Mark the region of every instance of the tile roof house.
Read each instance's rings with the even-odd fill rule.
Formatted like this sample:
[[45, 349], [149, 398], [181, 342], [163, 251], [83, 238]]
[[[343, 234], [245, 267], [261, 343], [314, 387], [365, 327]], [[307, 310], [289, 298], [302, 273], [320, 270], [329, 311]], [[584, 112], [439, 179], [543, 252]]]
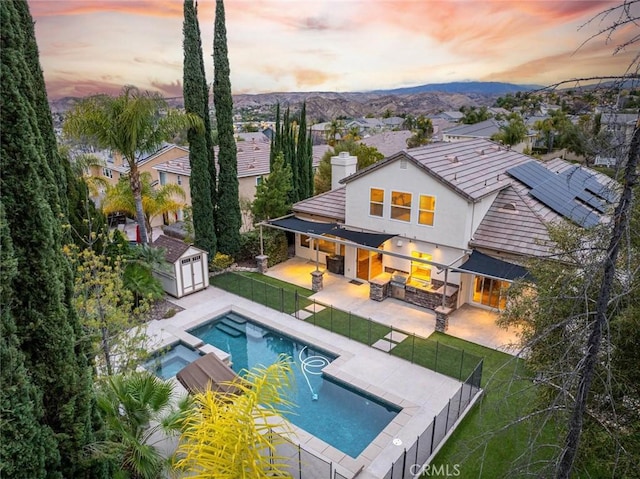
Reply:
[[[239, 185], [239, 196], [252, 201], [255, 196], [257, 186], [270, 172], [270, 141], [252, 139], [237, 142], [237, 170]], [[154, 177], [157, 177], [160, 184], [174, 183], [180, 184], [185, 191], [187, 204], [191, 205], [191, 197], [189, 183], [191, 172], [188, 153], [186, 148], [186, 155], [153, 165]], [[328, 146], [324, 145], [313, 146], [312, 166], [316, 168]], [[218, 146], [214, 149], [216, 158], [218, 158]], [[178, 220], [183, 219], [180, 214]]]
[[[293, 207], [296, 219], [310, 221], [308, 230], [296, 223], [296, 255], [323, 262], [336, 256], [343, 257], [345, 277], [377, 284], [390, 284], [394, 274], [403, 273], [407, 281], [402, 295], [406, 301], [434, 309], [440, 305], [455, 309], [465, 303], [495, 309], [504, 306], [504, 289], [516, 278], [504, 271], [524, 271], [520, 267], [529, 257], [546, 256], [553, 246], [547, 227], [557, 222], [572, 221], [586, 227], [608, 220], [607, 211], [615, 202], [616, 183], [602, 175], [559, 159], [544, 163], [485, 139], [476, 139], [450, 143], [434, 143], [396, 153], [371, 166], [353, 173], [341, 180], [342, 185], [328, 192], [297, 203]], [[318, 223], [341, 225], [322, 235], [317, 234]], [[355, 242], [346, 240], [354, 231], [360, 235]], [[285, 218], [280, 226], [287, 228]], [[374, 240], [380, 243], [371, 248]]]
[[[490, 139], [495, 134], [499, 132], [502, 125], [505, 125], [509, 122], [502, 120], [497, 120], [492, 118], [481, 122], [473, 124], [461, 124], [445, 130], [442, 136], [442, 141], [449, 142], [461, 141], [478, 138]], [[526, 149], [532, 150], [533, 141], [537, 135], [534, 131], [530, 130], [524, 141], [511, 147], [517, 151], [522, 152]]]
[[387, 131], [363, 138], [359, 142], [371, 147], [375, 147], [379, 152], [386, 156], [389, 156], [407, 148], [407, 140], [412, 136], [412, 132], [408, 130], [403, 130], [399, 131]]

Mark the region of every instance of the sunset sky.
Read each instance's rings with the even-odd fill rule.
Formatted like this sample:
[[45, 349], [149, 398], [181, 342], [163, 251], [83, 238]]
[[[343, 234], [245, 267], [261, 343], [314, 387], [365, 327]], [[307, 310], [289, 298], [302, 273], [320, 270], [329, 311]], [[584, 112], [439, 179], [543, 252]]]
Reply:
[[[613, 55], [614, 48], [638, 30], [621, 30], [607, 44], [605, 37], [597, 38], [580, 47], [584, 41], [618, 17], [610, 16], [585, 24], [597, 14], [620, 3], [601, 0], [538, 0], [532, 1], [482, 0], [225, 0], [226, 22], [233, 93], [258, 93], [278, 91], [359, 91], [444, 82], [474, 80], [547, 85], [566, 79], [623, 73], [638, 49]], [[34, 20], [42, 65], [50, 98], [82, 96], [99, 92], [117, 93], [125, 83], [160, 92], [169, 97], [182, 95], [182, 0], [28, 0]], [[212, 46], [215, 0], [199, 0], [199, 16], [208, 81], [213, 79]]]

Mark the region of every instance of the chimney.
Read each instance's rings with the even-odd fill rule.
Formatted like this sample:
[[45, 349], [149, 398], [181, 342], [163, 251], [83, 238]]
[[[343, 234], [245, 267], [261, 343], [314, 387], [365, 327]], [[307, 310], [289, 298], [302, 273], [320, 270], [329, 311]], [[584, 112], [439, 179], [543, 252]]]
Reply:
[[347, 152], [340, 152], [339, 155], [331, 158], [332, 176], [332, 190], [340, 187], [339, 181], [355, 173], [357, 165], [357, 157], [351, 155]]

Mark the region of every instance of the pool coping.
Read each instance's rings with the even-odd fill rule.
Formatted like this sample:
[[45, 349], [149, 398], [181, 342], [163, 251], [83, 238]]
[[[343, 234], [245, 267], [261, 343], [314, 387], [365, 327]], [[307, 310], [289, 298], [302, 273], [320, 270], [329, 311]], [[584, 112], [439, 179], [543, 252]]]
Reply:
[[[350, 456], [293, 424], [288, 422], [293, 435], [286, 438], [332, 464], [338, 472], [351, 477], [361, 472], [360, 477], [382, 477], [388, 470], [391, 464], [399, 459], [404, 451], [403, 444], [410, 445], [429, 425], [434, 416], [424, 406], [402, 397], [394, 391], [358, 377], [346, 367], [358, 356], [353, 350], [367, 348], [368, 354], [393, 361], [403, 361], [407, 369], [417, 368], [431, 375], [436, 375], [459, 388], [461, 382], [418, 366], [400, 358], [394, 357], [363, 344], [315, 326], [283, 313], [271, 310], [269, 314], [262, 314], [256, 311], [265, 307], [248, 302], [249, 309], [238, 304], [216, 302], [216, 306], [205, 314], [178, 321], [164, 322], [160, 334], [150, 335], [154, 351], [179, 341], [198, 349], [205, 347], [206, 352], [214, 352], [228, 362], [229, 354], [204, 342], [187, 331], [228, 313], [232, 312], [245, 316], [252, 321], [288, 336], [322, 349], [337, 357], [323, 369], [324, 373], [353, 388], [377, 397], [401, 410], [362, 452], [355, 458]], [[339, 346], [340, 342], [346, 344], [350, 350]], [[182, 312], [173, 318], [180, 319]], [[401, 443], [394, 445], [394, 440]], [[302, 330], [311, 328], [309, 332]]]

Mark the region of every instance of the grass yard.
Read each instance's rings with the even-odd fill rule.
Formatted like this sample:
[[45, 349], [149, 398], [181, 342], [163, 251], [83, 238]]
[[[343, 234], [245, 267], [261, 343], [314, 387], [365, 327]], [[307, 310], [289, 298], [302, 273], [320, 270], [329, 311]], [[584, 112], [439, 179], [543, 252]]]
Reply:
[[[486, 390], [481, 400], [461, 423], [433, 461], [434, 465], [449, 464], [450, 470], [455, 464], [459, 464], [460, 478], [478, 478], [527, 477], [527, 472], [516, 468], [527, 460], [543, 461], [550, 458], [560, 437], [558, 429], [551, 423], [542, 424], [537, 420], [525, 421], [511, 427], [507, 427], [535, 404], [536, 396], [535, 385], [529, 380], [524, 361], [503, 353], [443, 334], [435, 333], [431, 337], [444, 344], [448, 344], [484, 358], [482, 387]], [[534, 442], [538, 444], [548, 444], [531, 451], [528, 446]], [[544, 475], [531, 474], [531, 477], [544, 477]]]
[[466, 348], [466, 343], [464, 349], [457, 345], [450, 344], [446, 341], [450, 336], [438, 333], [434, 333], [425, 339], [411, 335], [391, 350], [391, 354], [395, 355], [432, 370], [463, 381], [467, 379], [479, 363], [481, 356], [469, 352]]
[[[307, 298], [314, 293], [310, 290], [257, 273], [227, 273], [210, 278], [212, 285], [285, 313], [292, 314], [305, 308], [312, 313], [305, 321], [367, 345], [372, 345], [389, 333], [391, 328], [362, 317], [328, 306], [324, 307], [318, 305], [317, 309], [312, 306], [314, 302]], [[461, 380], [466, 380], [480, 361], [480, 357], [440, 341], [447, 335], [433, 336], [427, 339], [410, 336], [392, 349], [391, 353], [427, 368]]]

